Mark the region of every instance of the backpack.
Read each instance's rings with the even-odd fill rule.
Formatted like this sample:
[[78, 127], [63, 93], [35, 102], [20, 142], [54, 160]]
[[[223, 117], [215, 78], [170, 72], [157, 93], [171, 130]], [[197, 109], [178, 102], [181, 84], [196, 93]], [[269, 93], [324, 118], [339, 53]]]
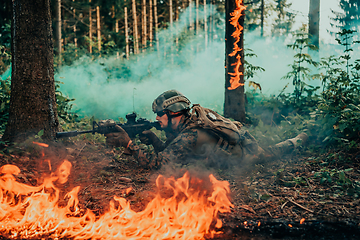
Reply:
[[222, 116], [216, 112], [210, 109], [202, 107], [198, 104], [194, 104], [192, 108], [191, 117], [193, 123], [188, 127], [192, 128], [196, 128], [200, 127], [206, 130], [210, 130], [218, 136], [226, 141], [231, 145], [235, 145], [241, 142], [243, 139], [240, 129], [242, 128], [242, 124], [237, 121], [232, 121], [229, 119]]

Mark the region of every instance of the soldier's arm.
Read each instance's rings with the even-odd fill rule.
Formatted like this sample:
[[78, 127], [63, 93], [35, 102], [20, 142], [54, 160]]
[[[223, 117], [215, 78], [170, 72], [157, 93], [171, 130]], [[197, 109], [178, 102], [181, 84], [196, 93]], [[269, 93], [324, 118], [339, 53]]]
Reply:
[[130, 143], [128, 149], [135, 159], [138, 161], [139, 165], [150, 168], [158, 167], [162, 165], [166, 164], [170, 162], [175, 162], [179, 163], [186, 159], [193, 151], [196, 145], [197, 133], [195, 130], [179, 134], [164, 150], [158, 153], [151, 153], [143, 151], [141, 148], [133, 143]]

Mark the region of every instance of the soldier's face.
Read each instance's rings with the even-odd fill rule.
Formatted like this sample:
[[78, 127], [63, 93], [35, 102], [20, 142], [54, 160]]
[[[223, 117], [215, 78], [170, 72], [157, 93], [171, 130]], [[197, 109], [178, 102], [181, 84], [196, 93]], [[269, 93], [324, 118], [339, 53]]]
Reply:
[[161, 116], [158, 115], [156, 116], [156, 120], [159, 121], [161, 128], [166, 128], [168, 125], [168, 118], [167, 114], [165, 114]]

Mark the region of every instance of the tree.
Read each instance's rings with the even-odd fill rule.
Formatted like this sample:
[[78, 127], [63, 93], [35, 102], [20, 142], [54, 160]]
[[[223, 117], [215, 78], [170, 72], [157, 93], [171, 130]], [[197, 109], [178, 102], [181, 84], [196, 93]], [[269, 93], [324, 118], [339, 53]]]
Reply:
[[311, 40], [311, 44], [312, 44], [318, 48], [319, 48], [319, 33], [320, 13], [320, 0], [310, 0], [309, 11], [309, 36]]
[[286, 10], [291, 7], [292, 3], [287, 3], [287, 0], [275, 0], [275, 6], [274, 10], [277, 16], [273, 25], [273, 30], [272, 28], [273, 35], [277, 36], [290, 33], [292, 26], [294, 22], [295, 14], [291, 13]]
[[245, 8], [242, 0], [237, 0], [233, 1], [225, 1], [226, 15], [226, 28], [225, 37], [226, 41], [225, 52], [225, 65], [226, 69], [225, 74], [225, 91], [224, 114], [225, 117], [229, 117], [241, 122], [245, 122], [245, 106], [244, 83], [244, 52], [243, 48], [244, 44], [243, 32], [244, 20], [244, 12]]
[[335, 16], [335, 17], [330, 19], [335, 23], [330, 24], [333, 26], [337, 27], [340, 31], [344, 29], [347, 30], [353, 30], [358, 31], [359, 29], [360, 9], [360, 0], [340, 0], [339, 5], [343, 12], [337, 12], [332, 10], [332, 11]]
[[59, 128], [57, 109], [55, 95], [55, 86], [53, 64], [53, 41], [51, 25], [50, 6], [49, 0], [13, 0], [12, 41], [12, 68], [11, 93], [9, 115], [9, 119], [2, 139], [8, 141], [24, 140], [27, 136], [38, 133], [39, 131], [44, 130], [43, 139], [53, 140], [56, 132]]

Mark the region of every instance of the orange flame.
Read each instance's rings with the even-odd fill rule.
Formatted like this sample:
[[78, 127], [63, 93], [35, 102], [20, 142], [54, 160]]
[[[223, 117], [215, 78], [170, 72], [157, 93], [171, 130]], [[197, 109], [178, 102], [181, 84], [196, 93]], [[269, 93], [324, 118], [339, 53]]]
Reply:
[[[243, 30], [243, 26], [240, 25], [239, 20], [243, 13], [243, 12], [246, 8], [243, 4], [243, 0], [235, 0], [236, 8], [230, 15], [232, 16], [229, 23], [235, 27], [235, 31], [232, 35], [235, 39], [233, 50], [234, 51], [229, 54], [229, 56], [233, 57], [239, 52], [242, 50], [239, 46], [238, 44]], [[227, 73], [232, 76], [230, 78], [230, 82], [231, 86], [227, 89], [232, 90], [233, 90], [240, 86], [244, 86], [244, 83], [240, 83], [240, 76], [244, 74], [238, 70], [242, 64], [241, 61], [241, 57], [239, 53], [236, 57], [236, 63], [232, 63], [231, 66], [235, 66], [234, 68], [234, 72], [230, 73], [231, 72]]]
[[305, 222], [305, 218], [303, 218], [300, 220], [300, 224], [303, 224]]
[[[58, 203], [60, 190], [54, 186], [53, 182], [58, 181], [63, 184], [70, 173], [71, 164], [66, 159], [61, 166], [49, 178], [45, 179], [43, 184], [37, 187], [30, 186], [17, 182], [15, 176], [20, 173], [20, 169], [13, 165], [5, 165], [0, 168], [0, 224], [0, 234], [12, 238], [51, 238], [100, 239], [203, 239], [205, 235], [211, 237], [220, 232], [215, 228], [219, 228], [223, 225], [217, 213], [229, 212], [233, 206], [228, 197], [230, 190], [228, 181], [218, 181], [213, 175], [209, 175], [209, 180], [212, 184], [212, 191], [199, 190], [191, 185], [194, 178], [190, 178], [189, 173], [185, 173], [180, 179], [166, 178], [160, 175], [156, 181], [157, 189], [164, 188], [171, 191], [173, 195], [167, 198], [163, 197], [158, 193], [142, 212], [131, 211], [130, 204], [126, 199], [114, 196], [114, 200], [110, 202], [110, 207], [109, 211], [100, 216], [96, 216], [91, 210], [81, 211], [78, 206], [79, 201], [77, 197], [80, 187], [76, 187], [66, 194], [67, 203], [66, 207], [60, 207]], [[200, 185], [201, 181], [195, 179], [195, 185]]]
[[48, 147], [50, 145], [43, 143], [35, 142], [33, 141], [34, 144], [44, 147]]

